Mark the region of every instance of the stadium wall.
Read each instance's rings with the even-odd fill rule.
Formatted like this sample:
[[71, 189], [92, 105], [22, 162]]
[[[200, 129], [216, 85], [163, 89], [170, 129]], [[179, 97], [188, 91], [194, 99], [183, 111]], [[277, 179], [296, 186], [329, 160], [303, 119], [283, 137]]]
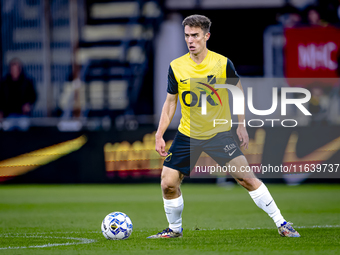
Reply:
[[[2, 184], [9, 183], [117, 183], [140, 182], [159, 182], [160, 173], [163, 159], [158, 156], [154, 149], [154, 127], [142, 127], [136, 131], [118, 131], [114, 130], [93, 132], [60, 132], [55, 129], [38, 128], [25, 132], [0, 132], [0, 179]], [[287, 128], [278, 127], [274, 128], [248, 128], [250, 139], [250, 149], [244, 152], [251, 166], [266, 165], [285, 165], [293, 163], [297, 165], [316, 164], [339, 164], [340, 152], [340, 130], [337, 126], [329, 127], [319, 125], [311, 127]], [[329, 179], [311, 177], [310, 181], [331, 182], [339, 182], [339, 174], [332, 174]], [[214, 182], [217, 178], [187, 178], [187, 182]], [[164, 137], [169, 147], [176, 131], [172, 130], [167, 132]], [[269, 176], [268, 182], [282, 182], [283, 175]]]

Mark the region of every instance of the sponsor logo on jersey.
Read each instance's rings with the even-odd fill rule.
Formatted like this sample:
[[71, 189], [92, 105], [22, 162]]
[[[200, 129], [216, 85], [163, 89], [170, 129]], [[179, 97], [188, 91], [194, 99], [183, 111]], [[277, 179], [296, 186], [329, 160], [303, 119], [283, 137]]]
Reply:
[[232, 150], [237, 148], [237, 146], [233, 143], [230, 144], [225, 146], [224, 150], [226, 153]]

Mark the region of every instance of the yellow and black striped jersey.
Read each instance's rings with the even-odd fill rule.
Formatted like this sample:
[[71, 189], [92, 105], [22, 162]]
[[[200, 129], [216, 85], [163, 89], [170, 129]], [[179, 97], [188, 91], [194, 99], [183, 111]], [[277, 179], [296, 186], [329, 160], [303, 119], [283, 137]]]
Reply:
[[[228, 89], [215, 89], [215, 84], [230, 84], [235, 85], [239, 82], [239, 77], [235, 70], [233, 63], [227, 58], [212, 51], [208, 51], [207, 55], [203, 61], [199, 64], [195, 63], [190, 57], [190, 54], [188, 53], [172, 61], [169, 68], [167, 92], [171, 94], [178, 94], [181, 105], [181, 110], [182, 116], [178, 130], [189, 137], [202, 140], [211, 138], [220, 132], [229, 131], [231, 127], [230, 123], [231, 117], [229, 105]], [[228, 124], [213, 126], [215, 119], [221, 119], [228, 120]], [[202, 108], [205, 104], [206, 114], [202, 113]]]

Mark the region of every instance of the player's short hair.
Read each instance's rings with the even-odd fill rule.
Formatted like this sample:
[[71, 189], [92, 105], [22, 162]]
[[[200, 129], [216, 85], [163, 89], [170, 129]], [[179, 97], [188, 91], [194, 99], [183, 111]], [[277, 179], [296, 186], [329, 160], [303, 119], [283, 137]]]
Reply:
[[210, 30], [211, 23], [212, 23], [209, 18], [205, 17], [207, 16], [199, 15], [195, 14], [187, 17], [183, 20], [182, 24], [185, 28], [185, 26], [194, 27], [200, 27], [203, 31], [204, 33], [208, 33]]

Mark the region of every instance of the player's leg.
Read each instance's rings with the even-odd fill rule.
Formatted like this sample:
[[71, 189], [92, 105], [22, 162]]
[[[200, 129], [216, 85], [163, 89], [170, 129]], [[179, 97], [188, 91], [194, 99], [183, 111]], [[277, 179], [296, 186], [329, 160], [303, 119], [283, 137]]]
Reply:
[[269, 191], [264, 183], [263, 183], [256, 177], [252, 171], [247, 171], [242, 172], [242, 170], [246, 169], [250, 170], [250, 168], [244, 168], [248, 166], [246, 158], [242, 155], [233, 159], [229, 162], [230, 166], [236, 168], [236, 172], [231, 172], [232, 176], [236, 179], [238, 183], [248, 190], [249, 194], [257, 206], [263, 210], [271, 217], [278, 228], [280, 236], [296, 237], [300, 237], [299, 233], [292, 228], [290, 224], [286, 222], [281, 213]]
[[161, 186], [163, 195], [164, 207], [167, 219], [169, 223], [169, 228], [173, 231], [178, 233], [182, 231], [182, 213], [184, 206], [183, 198], [180, 189], [180, 185], [184, 177], [184, 175], [178, 171], [165, 166], [163, 166], [161, 177]]
[[256, 205], [267, 213], [273, 220], [278, 227], [285, 221], [272, 197], [264, 183], [263, 183], [256, 177], [252, 171], [242, 172], [244, 166], [248, 166], [248, 163], [245, 157], [242, 155], [231, 160], [229, 163], [232, 168], [236, 169], [236, 172], [231, 172], [232, 175], [240, 185], [247, 189], [251, 197], [254, 201]]
[[190, 138], [178, 132], [170, 148], [167, 156], [164, 161], [161, 176], [161, 186], [163, 195], [164, 207], [167, 219], [169, 223], [169, 227], [157, 234], [149, 237], [150, 238], [161, 238], [182, 237], [182, 213], [184, 205], [180, 187], [182, 181], [185, 175], [189, 175], [190, 171], [191, 147], [194, 142], [190, 142]]
[[161, 185], [163, 196], [164, 208], [165, 212], [169, 225], [169, 227], [155, 235], [150, 236], [147, 238], [167, 238], [182, 237], [182, 213], [184, 206], [183, 198], [180, 189], [180, 185], [184, 177], [183, 173], [163, 165], [161, 176]]
[[231, 169], [236, 169], [236, 171], [231, 171], [230, 173], [235, 179], [238, 183], [250, 192], [258, 189], [263, 183], [257, 178], [256, 177], [252, 171], [245, 171], [245, 166], [248, 166], [248, 163], [245, 157], [246, 156], [241, 155], [237, 157], [232, 159], [229, 163]]
[[164, 165], [162, 170], [161, 177], [161, 186], [164, 200], [165, 199], [169, 199], [167, 200], [175, 199], [181, 196], [181, 194], [180, 185], [184, 177], [184, 175], [180, 172]]

